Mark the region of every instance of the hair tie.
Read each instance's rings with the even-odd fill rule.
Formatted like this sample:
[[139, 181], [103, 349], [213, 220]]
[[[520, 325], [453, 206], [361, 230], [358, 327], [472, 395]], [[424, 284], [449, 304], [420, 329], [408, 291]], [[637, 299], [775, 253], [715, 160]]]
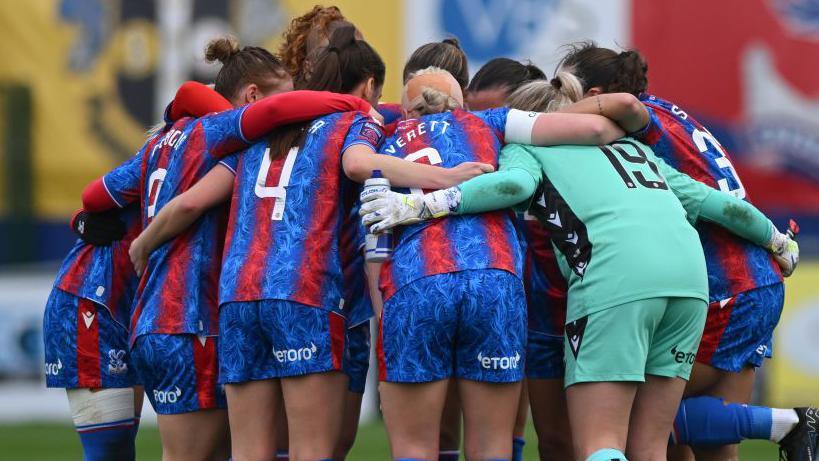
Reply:
[[560, 90], [562, 87], [562, 81], [558, 78], [556, 77], [550, 80], [550, 85], [554, 87], [555, 89]]
[[340, 49], [337, 47], [333, 45], [331, 45], [327, 47], [327, 52], [331, 52], [340, 53]]

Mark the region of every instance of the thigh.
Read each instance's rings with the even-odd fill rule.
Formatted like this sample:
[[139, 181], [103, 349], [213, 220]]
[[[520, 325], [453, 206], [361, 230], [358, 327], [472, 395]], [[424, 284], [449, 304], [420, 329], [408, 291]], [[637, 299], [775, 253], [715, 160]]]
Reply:
[[527, 384], [533, 422], [538, 438], [538, 449], [541, 460], [567, 460], [573, 458], [571, 429], [569, 423], [568, 411], [562, 377], [550, 379], [539, 379], [527, 378]]
[[566, 387], [576, 383], [588, 382], [643, 381], [646, 373], [646, 362], [655, 331], [662, 320], [666, 306], [666, 298], [652, 298], [623, 304], [576, 319], [565, 325], [564, 354], [566, 370], [564, 380]]
[[228, 419], [227, 412], [223, 409], [211, 409], [179, 414], [159, 414], [157, 419], [163, 450], [163, 460], [173, 461], [180, 460], [220, 460], [227, 459], [230, 455], [230, 438], [228, 430]]
[[728, 372], [738, 372], [747, 366], [756, 367], [761, 366], [765, 358], [770, 358], [772, 354], [772, 341], [773, 331], [778, 323], [784, 302], [784, 288], [782, 283], [759, 288], [740, 293], [731, 298], [711, 303], [708, 307], [708, 314], [702, 339], [696, 358], [697, 362]]
[[226, 407], [224, 389], [218, 383], [217, 338], [185, 334], [174, 335], [148, 334], [137, 338], [133, 351], [134, 362], [138, 370], [140, 382], [144, 387], [151, 405], [158, 414], [175, 414]]
[[453, 361], [454, 343], [457, 315], [456, 307], [463, 289], [454, 274], [440, 274], [421, 278], [403, 287], [385, 302], [382, 314], [378, 344], [379, 375], [381, 381], [412, 383], [430, 382], [450, 378], [453, 374]]
[[467, 459], [507, 459], [511, 458], [515, 423], [522, 384], [521, 382], [505, 383], [481, 382], [459, 378], [458, 384], [464, 419], [464, 450]]
[[359, 424], [361, 404], [363, 399], [363, 393], [347, 391], [345, 399], [341, 433], [339, 440], [334, 451], [334, 459], [344, 460], [355, 442]]
[[462, 411], [457, 383], [455, 379], [450, 379], [441, 419], [441, 425], [439, 441], [439, 447], [441, 451], [460, 451], [461, 442], [461, 419]]
[[289, 437], [289, 451], [292, 459], [328, 459], [332, 457], [340, 436], [348, 383], [347, 376], [339, 371], [312, 373], [299, 376], [281, 378], [282, 391], [287, 418]]
[[246, 382], [254, 380], [266, 380], [278, 377], [277, 361], [273, 357], [272, 346], [265, 333], [259, 316], [260, 308], [260, 301], [252, 302], [233, 302], [222, 305], [219, 312], [219, 379], [222, 384], [233, 384]]
[[448, 379], [422, 383], [403, 383], [381, 382], [379, 386], [382, 411], [391, 449], [393, 459], [403, 458], [432, 460], [437, 459], [441, 417], [449, 383]]
[[627, 455], [629, 459], [637, 461], [644, 460], [649, 461], [653, 460], [666, 459], [666, 452], [669, 438], [685, 385], [685, 380], [681, 378], [651, 375], [647, 375], [646, 382], [639, 386], [632, 410], [628, 436]]
[[346, 321], [340, 313], [327, 309], [318, 308], [294, 302], [281, 300], [266, 300], [260, 302], [260, 320], [266, 339], [271, 345], [271, 354], [276, 367], [276, 377], [283, 378], [341, 370], [344, 356], [346, 329]]
[[280, 382], [276, 378], [267, 380], [256, 380], [243, 383], [226, 384], [225, 388], [228, 402], [228, 409], [232, 442], [232, 453], [234, 459], [274, 459], [277, 450], [276, 435], [282, 425], [287, 425], [284, 416]]
[[639, 382], [584, 382], [571, 385], [566, 389], [568, 410], [573, 440], [575, 459], [585, 459], [598, 450], [609, 448], [625, 451], [628, 437], [630, 414]]
[[465, 291], [459, 306], [459, 315], [456, 344], [456, 376], [460, 379], [483, 382], [502, 383], [518, 382], [522, 380], [525, 361], [526, 325], [526, 301], [521, 280], [514, 275], [505, 271], [492, 269], [457, 272], [457, 277]]

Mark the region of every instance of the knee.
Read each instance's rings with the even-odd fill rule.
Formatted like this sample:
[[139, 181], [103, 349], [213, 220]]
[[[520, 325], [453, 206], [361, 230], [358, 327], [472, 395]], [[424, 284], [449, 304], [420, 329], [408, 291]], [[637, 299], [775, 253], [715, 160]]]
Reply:
[[269, 443], [261, 442], [262, 443], [249, 444], [249, 446], [244, 446], [240, 447], [236, 446], [232, 449], [231, 458], [234, 461], [268, 461], [276, 459], [276, 447]]

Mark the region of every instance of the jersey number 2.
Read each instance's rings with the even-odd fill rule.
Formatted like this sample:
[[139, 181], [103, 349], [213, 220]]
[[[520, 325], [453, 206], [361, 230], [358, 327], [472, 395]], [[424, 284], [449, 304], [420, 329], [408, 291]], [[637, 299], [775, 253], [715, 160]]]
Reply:
[[297, 155], [299, 151], [299, 147], [292, 147], [288, 152], [282, 167], [278, 185], [276, 186], [266, 186], [267, 177], [272, 163], [270, 157], [270, 152], [269, 148], [265, 150], [257, 178], [254, 190], [257, 197], [262, 198], [274, 198], [275, 202], [271, 216], [271, 220], [278, 221], [283, 219], [286, 203], [286, 188], [289, 184], [289, 182]]

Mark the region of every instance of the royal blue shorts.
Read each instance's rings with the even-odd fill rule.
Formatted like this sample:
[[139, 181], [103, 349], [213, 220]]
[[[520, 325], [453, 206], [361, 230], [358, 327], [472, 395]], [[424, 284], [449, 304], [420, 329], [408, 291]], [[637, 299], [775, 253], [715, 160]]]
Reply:
[[346, 321], [340, 313], [284, 300], [263, 300], [248, 302], [233, 302], [222, 305], [220, 309], [220, 379], [222, 383], [238, 383], [256, 380], [279, 378], [341, 370], [344, 353]]
[[784, 284], [778, 283], [740, 293], [735, 297], [709, 304], [705, 328], [696, 359], [700, 363], [706, 364], [725, 371], [738, 372], [747, 366], [758, 367], [762, 365], [764, 359], [772, 357], [772, 342], [773, 332], [779, 321], [784, 303]]
[[54, 288], [49, 296], [44, 314], [43, 329], [45, 360], [45, 374], [47, 387], [64, 388], [120, 388], [134, 386], [136, 377], [129, 352], [128, 341], [128, 333], [125, 327], [114, 321], [107, 308], [94, 302]]
[[501, 270], [487, 269], [483, 270], [471, 270], [427, 276], [402, 287], [386, 301], [382, 315], [378, 351], [380, 380], [384, 381], [413, 383], [434, 381], [454, 377], [477, 381], [503, 383], [521, 381], [525, 361], [526, 321], [526, 304], [522, 281], [513, 274]]
[[218, 382], [217, 338], [190, 334], [147, 334], [138, 337], [132, 349], [133, 360], [139, 374], [139, 378], [154, 409], [159, 414], [177, 414], [215, 408], [226, 408], [226, 401], [223, 387]]
[[525, 369], [526, 377], [532, 379], [563, 379], [565, 371], [564, 356], [564, 343], [562, 335], [558, 336], [544, 334], [529, 329], [527, 339], [527, 348]]
[[369, 320], [347, 329], [346, 345], [343, 366], [344, 372], [348, 375], [349, 379], [348, 390], [355, 393], [364, 394], [369, 367], [370, 351], [370, 322]]

